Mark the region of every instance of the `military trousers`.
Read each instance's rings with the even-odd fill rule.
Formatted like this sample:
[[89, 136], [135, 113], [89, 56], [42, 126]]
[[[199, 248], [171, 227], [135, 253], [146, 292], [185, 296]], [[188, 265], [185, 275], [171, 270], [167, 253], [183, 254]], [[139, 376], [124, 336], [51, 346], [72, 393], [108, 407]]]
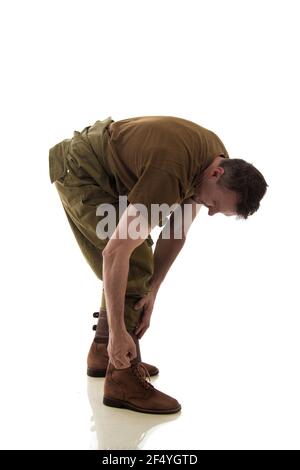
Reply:
[[[95, 159], [87, 145], [82, 145], [82, 134], [75, 131], [73, 139], [66, 139], [51, 149], [50, 168], [50, 177], [58, 192], [66, 217], [80, 249], [85, 259], [99, 280], [103, 281], [103, 261], [102, 252], [110, 239], [101, 237], [97, 233], [97, 225], [103, 216], [96, 215], [97, 207], [102, 204], [111, 204], [115, 206], [116, 224], [121, 216], [118, 209], [119, 198], [110, 176], [105, 172], [105, 166]], [[135, 310], [134, 306], [140, 298], [151, 291], [150, 283], [154, 270], [152, 239], [150, 234], [147, 239], [132, 252], [129, 262], [129, 270], [124, 305], [124, 320], [127, 331], [133, 332], [138, 324], [144, 309]], [[107, 118], [106, 120], [96, 122], [96, 129], [99, 134], [99, 138], [105, 144], [107, 137], [106, 128], [111, 119]], [[102, 284], [102, 293], [101, 308], [107, 309], [104, 286]], [[84, 164], [89, 158], [93, 161], [91, 165]], [[62, 168], [61, 174], [53, 171]], [[105, 152], [105, 145], [102, 145], [102, 152]], [[88, 171], [91, 167], [94, 171]]]

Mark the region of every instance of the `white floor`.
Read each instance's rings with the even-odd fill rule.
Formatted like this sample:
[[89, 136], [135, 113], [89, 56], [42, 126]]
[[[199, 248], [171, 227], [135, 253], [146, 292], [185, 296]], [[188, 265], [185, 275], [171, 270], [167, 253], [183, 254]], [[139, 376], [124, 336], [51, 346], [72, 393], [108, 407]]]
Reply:
[[[280, 362], [276, 371], [274, 368], [256, 371], [250, 364], [249, 357], [244, 370], [238, 369], [239, 359], [234, 357], [234, 364], [220, 357], [218, 361], [212, 347], [205, 360], [209, 363], [196, 365], [199, 360], [194, 357], [186, 367], [183, 360], [177, 361], [180, 370], [176, 371], [175, 359], [169, 366], [165, 360], [161, 361], [161, 375], [152, 381], [155, 386], [177, 397], [182, 404], [182, 413], [166, 416], [149, 415], [106, 407], [102, 403], [103, 379], [86, 378], [83, 369], [76, 372], [74, 367], [66, 368], [64, 376], [62, 367], [56, 372], [54, 363], [51, 371], [27, 372], [27, 361], [9, 377], [2, 376], [2, 385], [8, 393], [2, 397], [1, 429], [1, 447], [7, 449], [176, 449], [299, 448], [299, 407], [298, 400], [299, 392], [297, 372], [283, 385], [280, 378], [285, 368]], [[179, 347], [173, 350], [174, 358], [180, 356], [181, 351]], [[62, 363], [66, 357], [66, 351], [60, 350]]]

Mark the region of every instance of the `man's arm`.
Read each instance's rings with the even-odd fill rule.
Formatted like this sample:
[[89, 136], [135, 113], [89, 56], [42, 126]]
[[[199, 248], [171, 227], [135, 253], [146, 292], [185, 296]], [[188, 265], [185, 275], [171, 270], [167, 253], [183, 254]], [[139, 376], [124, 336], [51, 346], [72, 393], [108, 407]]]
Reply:
[[[133, 341], [126, 329], [124, 318], [124, 308], [125, 298], [129, 269], [129, 263], [130, 257], [135, 248], [142, 244], [149, 234], [151, 229], [143, 223], [143, 234], [136, 239], [131, 238], [130, 233], [130, 224], [136, 217], [136, 209], [130, 204], [122, 215], [116, 228], [105, 248], [102, 252], [103, 260], [103, 284], [106, 301], [110, 335], [110, 339], [108, 347], [108, 352], [113, 365], [118, 368], [125, 368], [130, 366], [130, 360], [136, 356], [136, 349]], [[120, 239], [120, 234], [124, 237]]]
[[[157, 241], [154, 253], [154, 273], [151, 280], [151, 285], [154, 291], [157, 291], [174, 261], [181, 250], [185, 242], [187, 233], [192, 222], [193, 222], [201, 207], [201, 204], [197, 204], [191, 197], [182, 202], [178, 208], [172, 213], [168, 221], [161, 232]], [[187, 212], [191, 215], [184, 218], [184, 205], [189, 205], [190, 205]], [[175, 238], [176, 233], [182, 234], [182, 238]], [[167, 234], [170, 233], [169, 238], [163, 238], [164, 234]], [[181, 211], [182, 218], [177, 215], [177, 211]]]
[[[143, 313], [139, 323], [135, 331], [139, 339], [143, 336], [149, 327], [154, 304], [158, 290], [161, 284], [174, 261], [181, 250], [185, 242], [186, 236], [191, 224], [195, 218], [201, 207], [201, 204], [197, 204], [193, 199], [189, 198], [182, 202], [180, 206], [172, 213], [168, 221], [161, 232], [156, 245], [154, 253], [154, 273], [151, 280], [151, 292], [146, 295], [136, 303], [135, 308], [138, 309], [143, 307]], [[187, 217], [178, 216], [178, 211], [181, 211], [181, 216], [183, 213], [184, 206], [189, 209], [186, 213]], [[166, 238], [162, 237], [166, 234]]]

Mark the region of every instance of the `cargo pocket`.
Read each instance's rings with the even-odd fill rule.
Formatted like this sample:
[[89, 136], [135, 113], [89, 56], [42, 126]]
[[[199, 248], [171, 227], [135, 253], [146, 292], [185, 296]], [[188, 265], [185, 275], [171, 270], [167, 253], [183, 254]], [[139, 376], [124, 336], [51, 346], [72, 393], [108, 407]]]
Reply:
[[64, 179], [68, 172], [66, 157], [67, 156], [70, 143], [71, 139], [66, 139], [49, 149], [49, 174], [51, 183], [58, 181], [63, 182]]

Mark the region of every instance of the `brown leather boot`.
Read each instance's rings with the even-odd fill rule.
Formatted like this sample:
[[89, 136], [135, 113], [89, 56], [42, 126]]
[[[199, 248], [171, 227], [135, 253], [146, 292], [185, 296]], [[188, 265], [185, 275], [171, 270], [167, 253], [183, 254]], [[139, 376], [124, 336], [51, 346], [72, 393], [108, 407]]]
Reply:
[[181, 410], [181, 406], [177, 400], [157, 390], [147, 379], [151, 379], [145, 366], [135, 358], [131, 363], [131, 367], [124, 369], [116, 369], [109, 361], [104, 384], [104, 392], [103, 403], [108, 406], [120, 408], [124, 408], [144, 413], [163, 414], [168, 414], [175, 413]]
[[[93, 326], [93, 330], [95, 330], [95, 337], [92, 343], [88, 354], [87, 363], [87, 375], [93, 377], [105, 377], [109, 359], [107, 351], [107, 347], [109, 339], [109, 331], [106, 310], [101, 308], [100, 311], [93, 314], [94, 318], [98, 318], [98, 324]], [[156, 376], [160, 371], [154, 366], [143, 362], [142, 363], [147, 370], [150, 376]], [[141, 356], [138, 338], [133, 334], [131, 334], [136, 346], [137, 354], [137, 360], [141, 363]]]

